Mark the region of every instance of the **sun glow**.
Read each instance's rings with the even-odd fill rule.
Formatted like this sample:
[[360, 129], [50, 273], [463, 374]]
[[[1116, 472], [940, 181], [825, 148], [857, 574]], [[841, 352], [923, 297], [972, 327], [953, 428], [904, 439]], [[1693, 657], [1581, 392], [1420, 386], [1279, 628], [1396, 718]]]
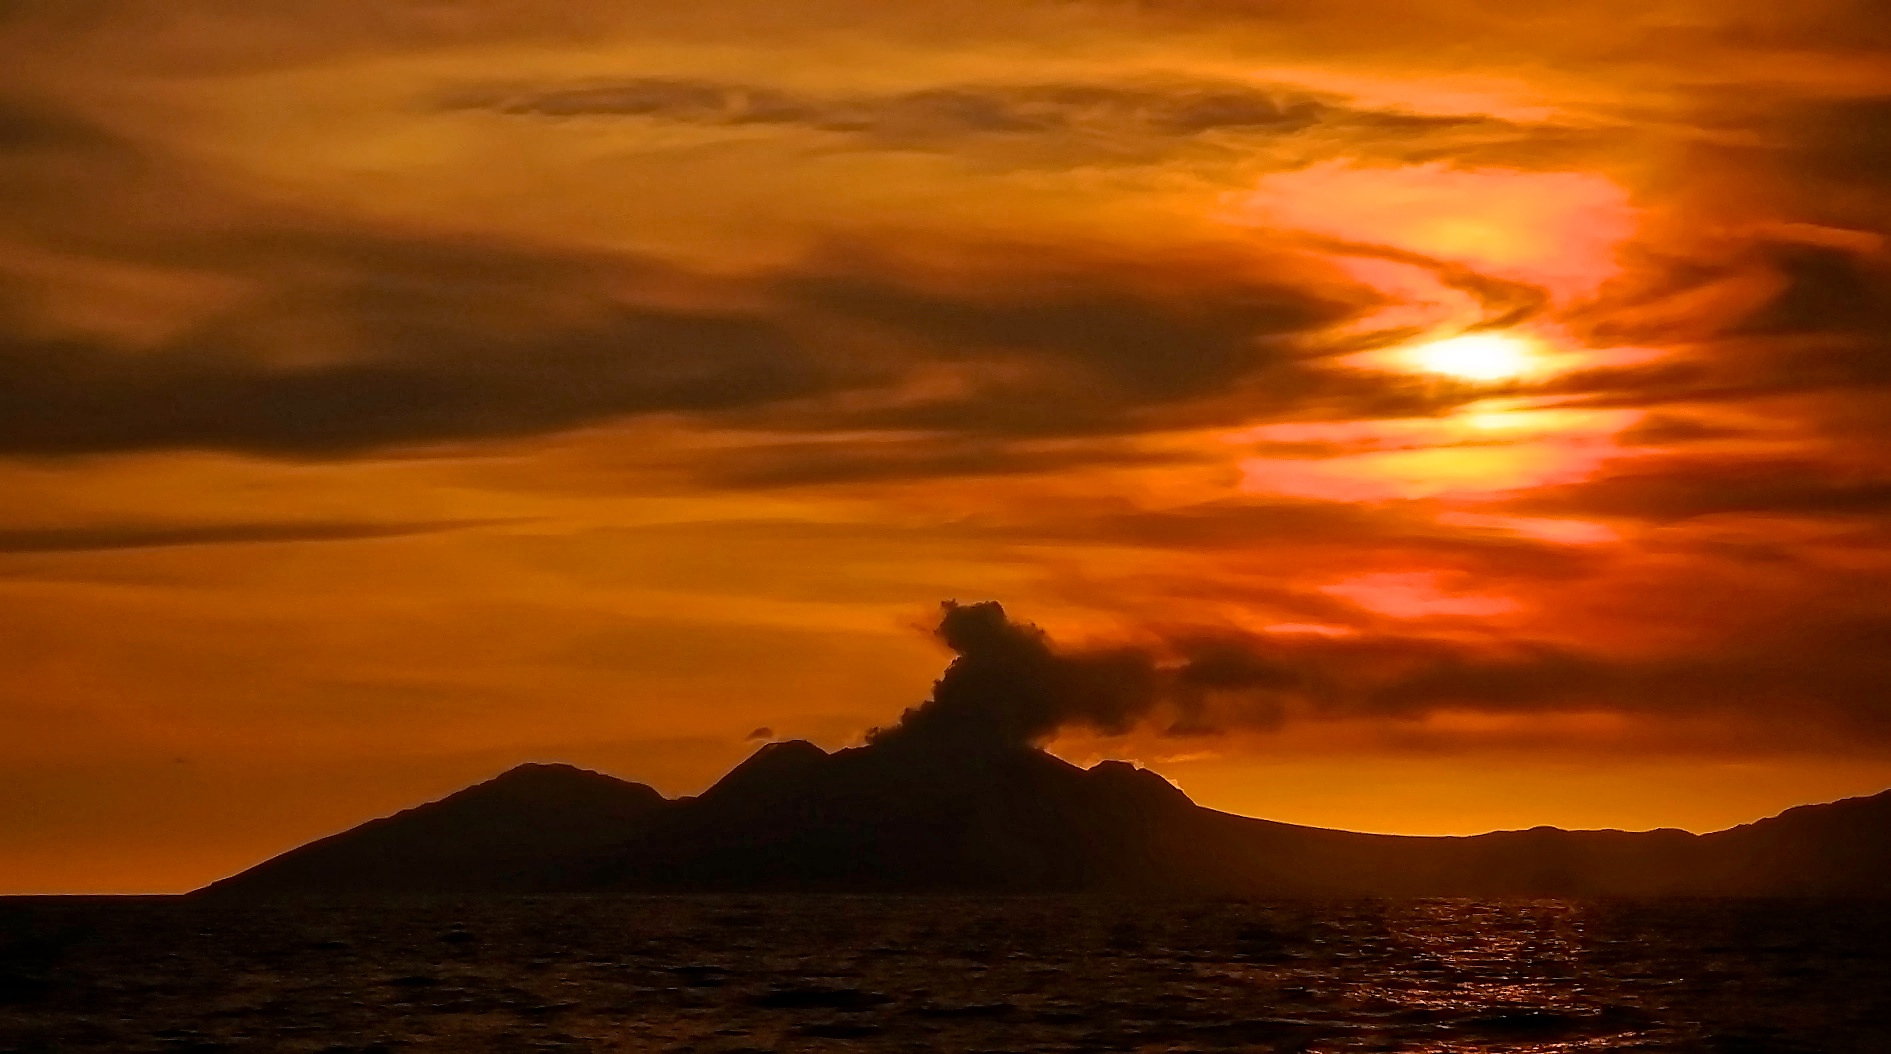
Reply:
[[1406, 361], [1419, 370], [1477, 382], [1489, 382], [1515, 378], [1531, 371], [1537, 364], [1537, 348], [1525, 338], [1503, 333], [1471, 333], [1430, 342], [1412, 347], [1405, 354]]

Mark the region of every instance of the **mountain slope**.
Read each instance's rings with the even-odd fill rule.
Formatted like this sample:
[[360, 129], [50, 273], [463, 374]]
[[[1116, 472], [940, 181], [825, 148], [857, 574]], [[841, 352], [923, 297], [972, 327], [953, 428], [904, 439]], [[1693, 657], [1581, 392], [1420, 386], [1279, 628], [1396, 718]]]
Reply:
[[266, 895], [278, 893], [381, 894], [506, 891], [554, 888], [569, 881], [558, 873], [564, 863], [583, 860], [623, 837], [624, 831], [666, 804], [653, 788], [566, 765], [525, 764], [445, 798], [372, 821], [290, 851], [205, 888], [205, 893]]
[[1891, 896], [1891, 790], [1877, 795], [1791, 809], [1775, 817], [1705, 836], [1703, 873], [1709, 878], [1703, 892], [1733, 895], [1826, 895]]

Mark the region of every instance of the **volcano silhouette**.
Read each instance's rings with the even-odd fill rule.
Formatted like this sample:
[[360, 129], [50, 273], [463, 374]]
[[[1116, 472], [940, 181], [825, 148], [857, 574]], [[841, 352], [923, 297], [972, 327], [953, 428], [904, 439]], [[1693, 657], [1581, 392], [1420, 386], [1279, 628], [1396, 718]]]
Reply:
[[1113, 760], [1085, 770], [1033, 748], [939, 752], [891, 739], [831, 753], [801, 741], [765, 745], [702, 795], [666, 801], [649, 787], [566, 766], [527, 765], [438, 801], [314, 842], [205, 888], [204, 895], [241, 896], [644, 891], [679, 892], [1088, 892], [1315, 897], [1689, 895], [1891, 896], [1891, 793], [1789, 811], [1775, 818], [1717, 833], [1526, 830], [1457, 838], [1369, 835], [1249, 819], [1200, 807], [1156, 772]]
[[[1285, 896], [1866, 895], [1891, 894], [1891, 793], [1805, 809], [1721, 833], [1530, 830], [1460, 838], [1397, 837], [1326, 830], [1235, 816], [1199, 807], [1162, 776], [1124, 761], [1105, 761], [1085, 771], [1033, 746], [1072, 724], [1119, 732], [1160, 703], [1162, 680], [1148, 656], [1129, 650], [1059, 650], [1037, 626], [1010, 620], [998, 603], [943, 604], [938, 638], [956, 654], [926, 700], [860, 746], [832, 753], [800, 740], [766, 745], [700, 796], [667, 801], [650, 788], [567, 766], [528, 765], [443, 799], [299, 848], [206, 888], [208, 893], [365, 895], [485, 892], [699, 891], [992, 892], [1088, 891]], [[1220, 669], [1211, 678], [1224, 686], [1255, 670]]]

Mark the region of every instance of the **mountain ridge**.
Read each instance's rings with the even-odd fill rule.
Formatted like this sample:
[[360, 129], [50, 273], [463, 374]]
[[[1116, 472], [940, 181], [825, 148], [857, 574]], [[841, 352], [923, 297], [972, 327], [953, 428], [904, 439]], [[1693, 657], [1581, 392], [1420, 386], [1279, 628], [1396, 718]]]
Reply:
[[1437, 837], [1373, 834], [1297, 825], [1207, 809], [1153, 770], [1117, 760], [1082, 768], [1035, 748], [953, 749], [892, 738], [830, 753], [805, 740], [766, 744], [699, 795], [667, 799], [645, 785], [566, 765], [523, 765], [443, 798], [322, 838], [203, 888], [199, 894], [237, 896], [646, 891], [677, 892], [1114, 892], [1286, 896], [1891, 896], [1891, 792], [1794, 809], [1717, 832], [1526, 829]]

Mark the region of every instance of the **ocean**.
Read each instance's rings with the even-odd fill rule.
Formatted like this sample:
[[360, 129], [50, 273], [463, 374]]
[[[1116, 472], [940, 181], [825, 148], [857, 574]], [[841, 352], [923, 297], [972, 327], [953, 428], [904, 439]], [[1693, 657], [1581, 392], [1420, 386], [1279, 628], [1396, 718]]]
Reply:
[[247, 904], [172, 898], [19, 898], [0, 901], [0, 1052], [227, 1052], [663, 1052], [667, 1054], [756, 1054], [763, 1051], [1138, 1052], [1700, 1052], [1704, 1054], [1884, 1054], [1891, 1051], [1891, 903], [1814, 901], [1162, 901], [1063, 896], [582, 896]]

